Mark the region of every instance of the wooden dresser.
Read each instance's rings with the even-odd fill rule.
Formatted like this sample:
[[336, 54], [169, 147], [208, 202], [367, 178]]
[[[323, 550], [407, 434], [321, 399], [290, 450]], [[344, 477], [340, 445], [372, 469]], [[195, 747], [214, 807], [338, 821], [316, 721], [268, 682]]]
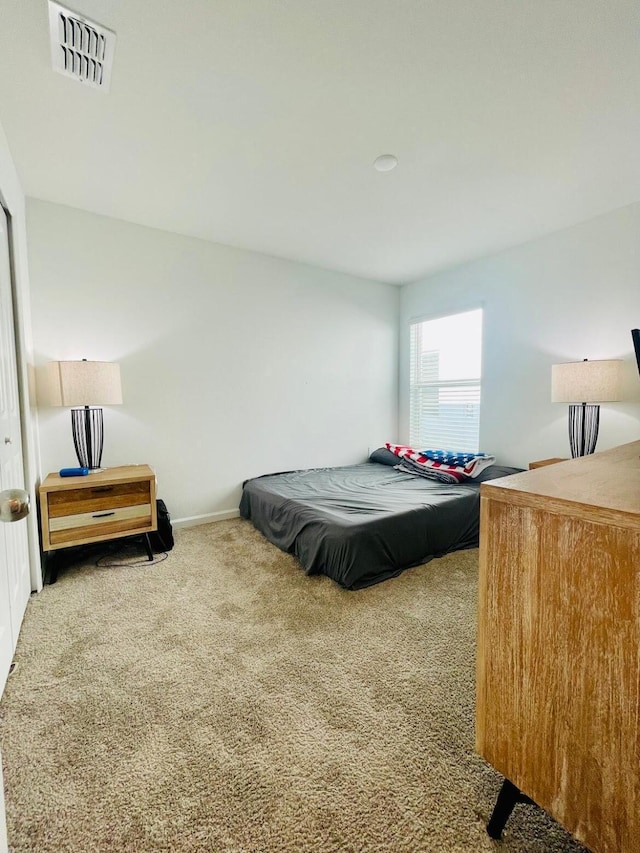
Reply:
[[602, 453], [539, 468], [481, 485], [481, 509], [476, 738], [477, 751], [524, 794], [548, 812], [595, 853], [636, 853], [640, 848], [640, 440]]

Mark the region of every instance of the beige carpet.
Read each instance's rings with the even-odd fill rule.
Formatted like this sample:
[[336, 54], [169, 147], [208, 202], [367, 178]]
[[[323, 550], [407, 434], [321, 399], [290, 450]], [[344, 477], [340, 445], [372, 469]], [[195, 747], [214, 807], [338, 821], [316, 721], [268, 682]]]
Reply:
[[498, 847], [486, 836], [484, 827], [502, 779], [473, 753], [474, 660], [477, 551], [467, 551], [436, 560], [368, 590], [347, 593], [326, 578], [307, 578], [294, 560], [267, 543], [247, 522], [235, 520], [177, 532], [176, 547], [166, 560], [154, 565], [107, 568], [90, 565], [68, 569], [29, 604], [16, 657], [18, 664], [0, 704], [0, 732], [10, 848], [16, 851], [370, 851], [579, 851], [583, 849], [538, 808], [518, 806]]

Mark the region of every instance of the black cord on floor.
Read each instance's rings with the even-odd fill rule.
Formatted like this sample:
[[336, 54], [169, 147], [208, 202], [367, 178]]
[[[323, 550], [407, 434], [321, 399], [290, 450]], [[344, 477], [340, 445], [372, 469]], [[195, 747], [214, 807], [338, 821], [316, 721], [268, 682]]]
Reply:
[[[142, 557], [138, 560], [132, 559], [125, 562], [117, 560], [118, 555], [122, 556], [127, 550], [133, 554], [134, 549], [132, 543], [126, 542], [114, 542], [109, 549], [109, 553], [99, 556], [95, 561], [94, 565], [97, 567], [126, 567], [149, 566], [155, 565], [165, 560], [168, 556], [168, 552], [161, 552], [154, 554], [154, 558], [150, 561], [146, 556]], [[137, 547], [134, 552], [138, 553], [139, 549]]]

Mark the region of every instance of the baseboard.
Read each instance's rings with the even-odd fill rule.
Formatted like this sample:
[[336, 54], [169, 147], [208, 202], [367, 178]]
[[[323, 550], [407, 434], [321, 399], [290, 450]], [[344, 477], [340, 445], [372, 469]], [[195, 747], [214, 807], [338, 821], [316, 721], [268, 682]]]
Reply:
[[239, 517], [239, 509], [226, 510], [190, 517], [175, 519], [171, 519], [172, 526], [177, 529], [192, 527], [215, 522], [229, 519]]

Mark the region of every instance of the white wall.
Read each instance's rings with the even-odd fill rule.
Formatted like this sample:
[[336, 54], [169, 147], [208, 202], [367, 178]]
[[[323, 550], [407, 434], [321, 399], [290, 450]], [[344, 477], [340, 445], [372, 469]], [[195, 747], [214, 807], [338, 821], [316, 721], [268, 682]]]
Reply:
[[[85, 358], [120, 362], [125, 404], [105, 410], [105, 466], [147, 461], [156, 470], [160, 492], [175, 519], [236, 511], [243, 479], [268, 472], [304, 467], [347, 464], [365, 460], [368, 446], [378, 446], [397, 433], [397, 402], [399, 289], [292, 262], [138, 226], [66, 207], [29, 199], [27, 209], [34, 342], [38, 366], [50, 360]], [[41, 408], [39, 417], [43, 473], [76, 463], [68, 410]]]
[[635, 204], [496, 255], [437, 274], [401, 289], [400, 439], [408, 442], [408, 323], [413, 319], [443, 315], [478, 307], [484, 307], [483, 370], [480, 449], [496, 454], [500, 462], [526, 467], [529, 461], [556, 456], [569, 456], [567, 405], [550, 403], [551, 365], [559, 362], [592, 359], [624, 358], [625, 362], [625, 402], [602, 405], [598, 451], [640, 438], [640, 380], [634, 359], [630, 328], [640, 327], [640, 204]]

